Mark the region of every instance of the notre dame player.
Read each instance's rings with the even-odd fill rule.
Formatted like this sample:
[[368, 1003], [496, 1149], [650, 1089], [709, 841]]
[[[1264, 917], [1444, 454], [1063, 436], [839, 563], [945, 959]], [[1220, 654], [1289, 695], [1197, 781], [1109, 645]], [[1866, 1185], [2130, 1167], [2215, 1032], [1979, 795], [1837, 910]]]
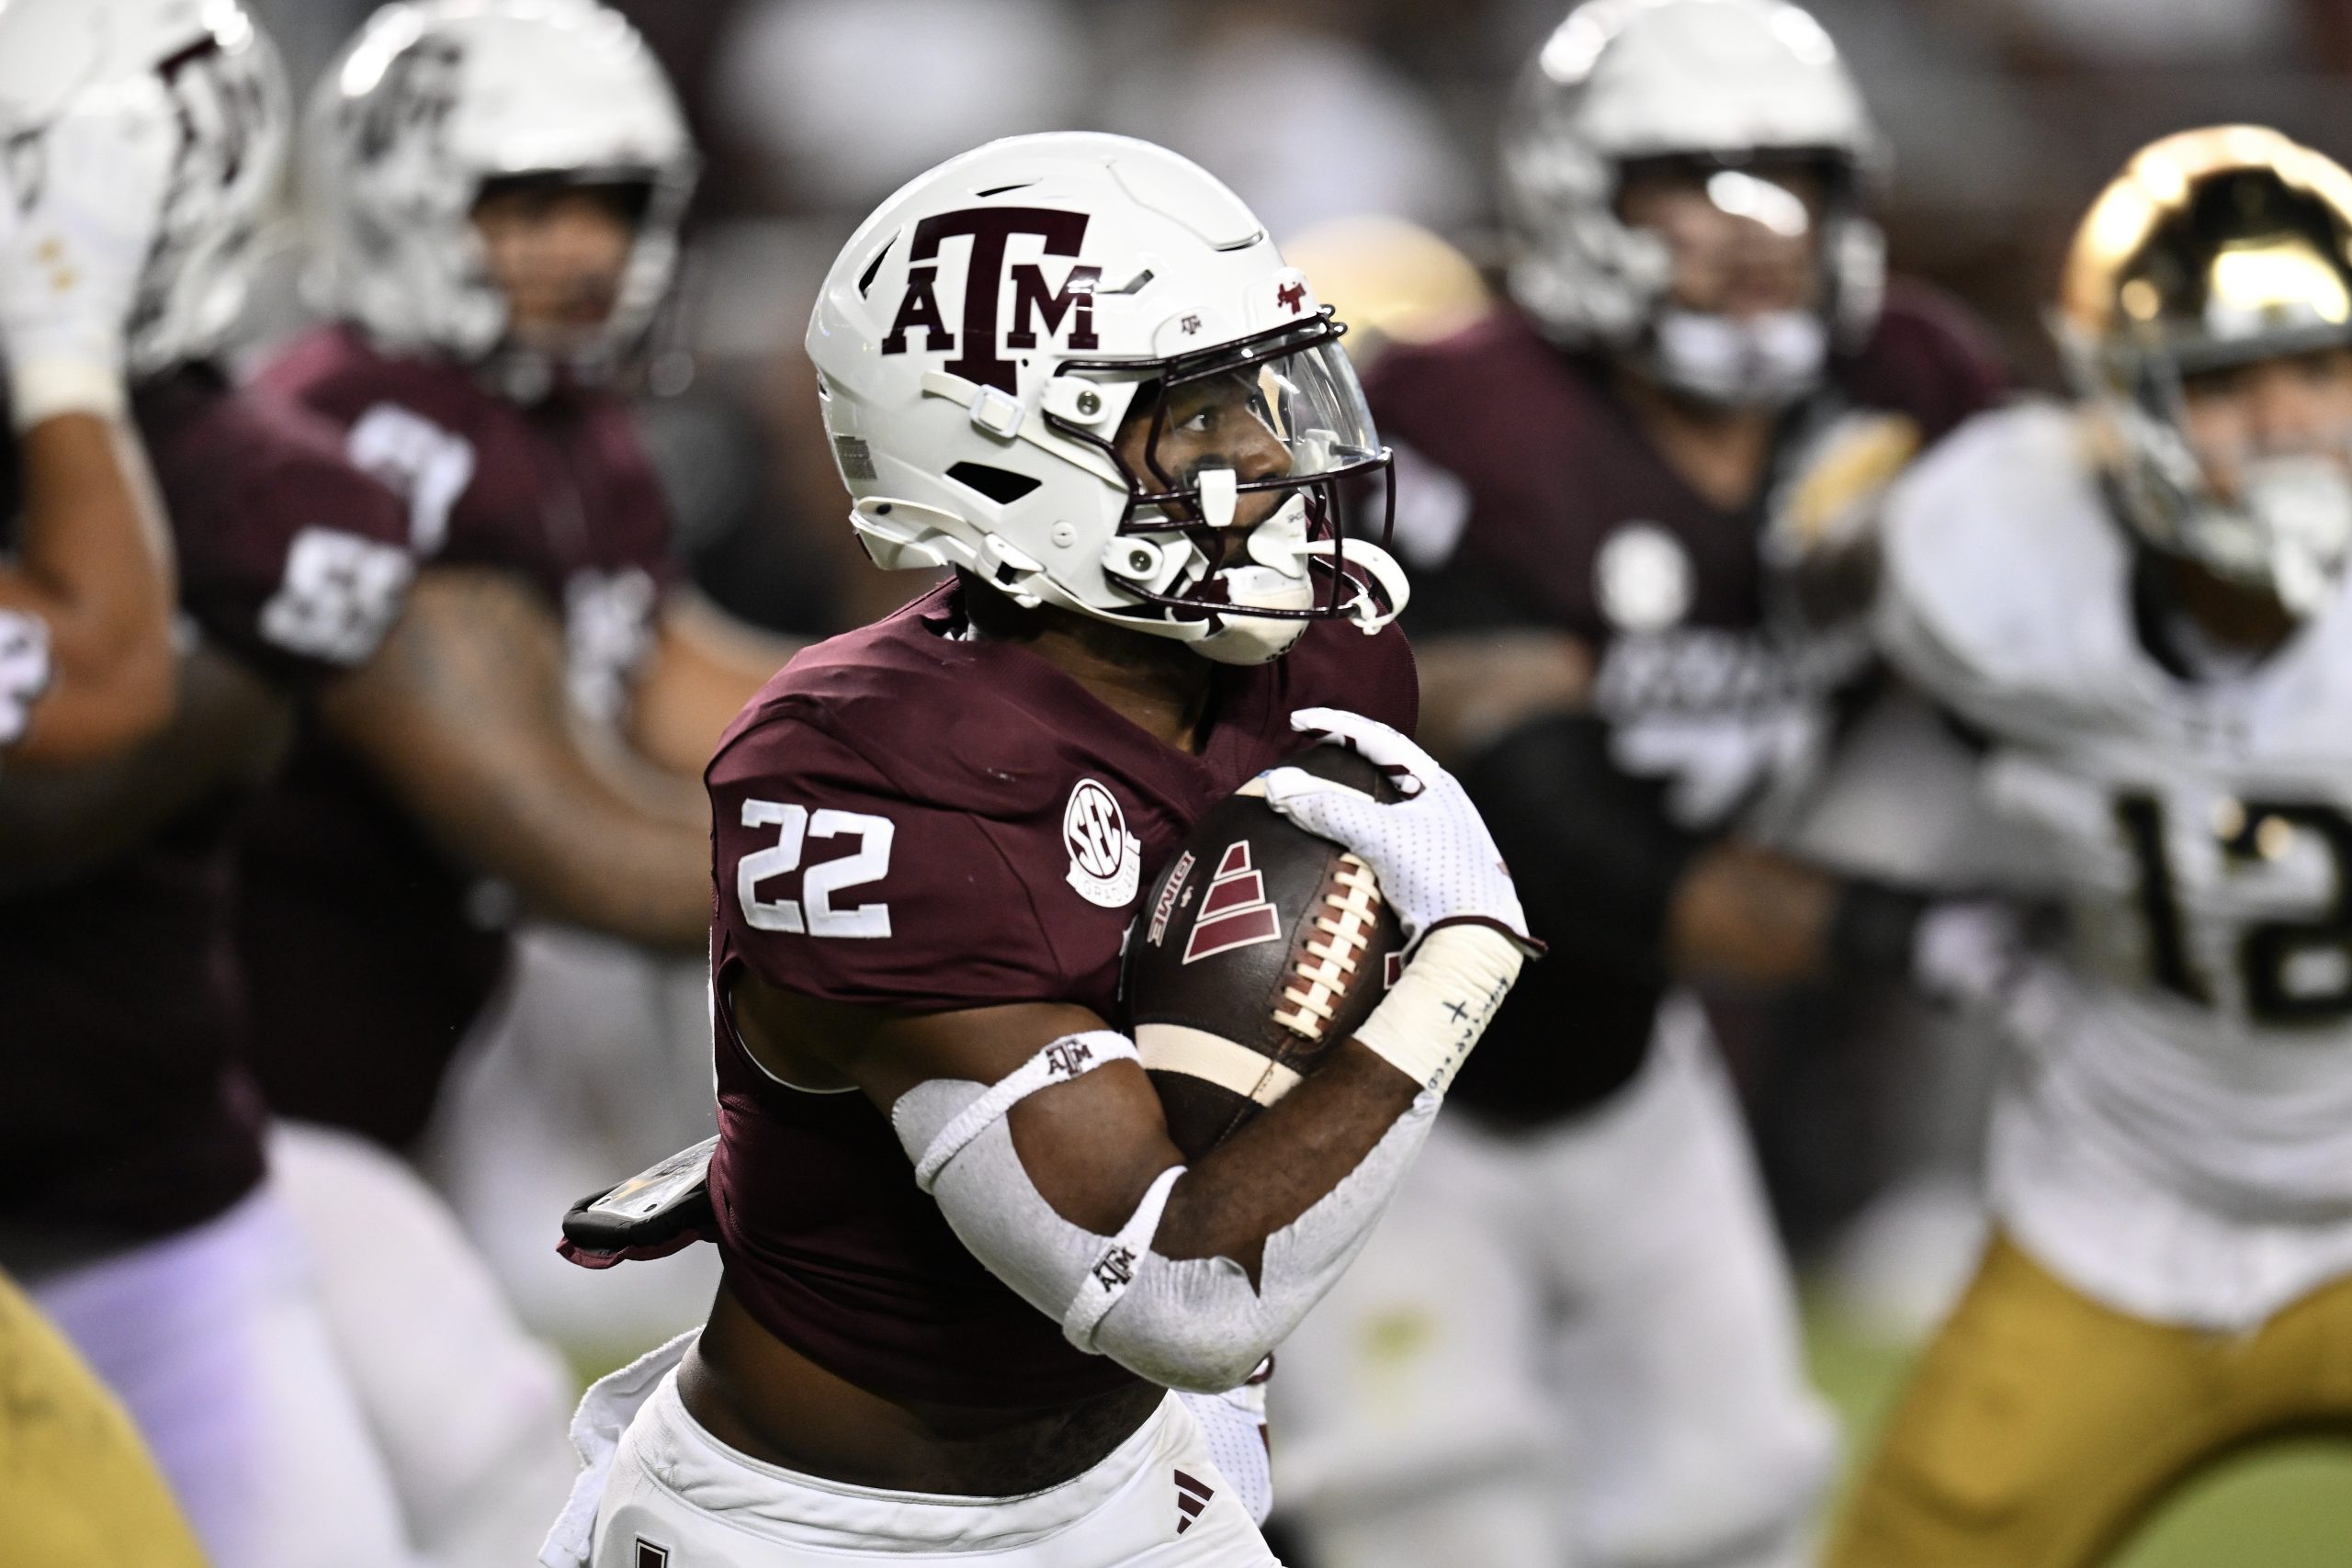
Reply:
[[2352, 175], [2268, 130], [2233, 125], [2170, 136], [2138, 153], [2085, 217], [2066, 262], [2058, 322], [2078, 384], [2074, 405], [2030, 404], [1973, 421], [1901, 482], [1888, 506], [1881, 632], [1891, 658], [1984, 738], [1984, 797], [2018, 833], [2069, 920], [2007, 1010], [2019, 1046], [1996, 1102], [1988, 1173], [1996, 1232], [1976, 1278], [1915, 1374], [1832, 1551], [1838, 1568], [2086, 1568], [2106, 1557], [2168, 1493], [2222, 1455], [2274, 1434], [2352, 1428]]
[[1856, 84], [1814, 18], [1781, 0], [1602, 0], [1572, 12], [1532, 62], [1503, 144], [1502, 179], [1516, 224], [1507, 304], [1444, 340], [1387, 349], [1366, 379], [1375, 417], [1399, 450], [1397, 546], [1417, 574], [1412, 625], [1428, 683], [1430, 739], [1486, 810], [1552, 956], [1523, 979], [1460, 1089], [1467, 1116], [1447, 1125], [1358, 1267], [1293, 1341], [1272, 1392], [1286, 1481], [1322, 1560], [1349, 1568], [1430, 1562], [1769, 1564], [1800, 1562], [1832, 1449], [1829, 1419], [1804, 1382], [1787, 1273], [1696, 995], [1911, 968], [1925, 904], [1907, 893], [1842, 882], [1770, 849], [1833, 742], [1843, 696], [1870, 662], [1858, 607], [1838, 615], [1836, 550], [1896, 465], [1996, 396], [2001, 378], [1951, 304], [1887, 278], [1869, 208], [1880, 144]]

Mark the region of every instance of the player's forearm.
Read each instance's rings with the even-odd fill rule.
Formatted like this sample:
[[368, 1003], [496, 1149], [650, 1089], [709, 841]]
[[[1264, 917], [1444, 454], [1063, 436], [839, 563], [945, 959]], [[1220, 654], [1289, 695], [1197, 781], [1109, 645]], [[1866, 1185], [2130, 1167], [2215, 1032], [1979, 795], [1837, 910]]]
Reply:
[[1320, 1069], [1189, 1169], [1171, 1193], [1156, 1249], [1175, 1259], [1226, 1256], [1241, 1264], [1256, 1280], [1265, 1239], [1293, 1223], [1348, 1178], [1415, 1103], [1420, 1086], [1362, 1043], [1345, 1041]]
[[1414, 648], [1421, 692], [1419, 740], [1441, 761], [1458, 769], [1508, 734], [1540, 719], [1584, 708], [1593, 671], [1590, 654], [1582, 643], [1565, 633], [1542, 628], [1510, 627], [1488, 632], [1459, 633], [1419, 643]]
[[[514, 812], [509, 819], [522, 830], [503, 854], [483, 843], [483, 857], [505, 863], [492, 868], [516, 888], [535, 914], [650, 946], [686, 950], [701, 948], [707, 941], [710, 898], [708, 874], [702, 864], [708, 835], [631, 814], [559, 810]], [[594, 834], [594, 848], [585, 852], [569, 841], [572, 834]]]
[[646, 811], [619, 796], [582, 753], [563, 693], [561, 628], [526, 587], [489, 573], [440, 569], [420, 578], [402, 618], [369, 664], [322, 694], [320, 712], [344, 745], [368, 762], [454, 861], [513, 886], [537, 914], [641, 942], [670, 947], [699, 947], [706, 938], [709, 912], [708, 832], [698, 818]]
[[119, 421], [78, 412], [43, 420], [19, 436], [26, 474], [26, 510], [21, 549], [14, 570], [0, 575], [0, 605], [33, 613], [46, 627], [53, 679], [11, 761], [59, 766], [82, 761], [135, 742], [171, 716], [175, 667], [171, 626], [175, 585], [167, 535], [136, 441]]
[[217, 791], [261, 778], [276, 765], [293, 732], [291, 704], [262, 679], [226, 653], [199, 644], [183, 664], [172, 718], [160, 731], [118, 757], [68, 770], [0, 772], [0, 896], [12, 896], [87, 874], [147, 840], [153, 831]]
[[681, 592], [666, 605], [650, 664], [632, 696], [628, 736], [637, 751], [659, 766], [698, 780], [723, 731], [750, 699], [802, 645], [760, 633], [733, 622], [692, 594]]
[[460, 864], [509, 884], [535, 915], [650, 945], [696, 948], [707, 939], [710, 902], [707, 829], [635, 809], [616, 796], [558, 733], [518, 736], [511, 731], [472, 737], [483, 744], [401, 747], [395, 735], [378, 735], [366, 745], [376, 765], [445, 852]]
[[1836, 965], [1831, 936], [1842, 886], [1837, 876], [1777, 852], [1736, 840], [1724, 840], [1699, 852], [1675, 888], [1668, 909], [1665, 940], [1670, 964], [1677, 976], [1698, 984], [1747, 988], [1771, 988], [1826, 978]]

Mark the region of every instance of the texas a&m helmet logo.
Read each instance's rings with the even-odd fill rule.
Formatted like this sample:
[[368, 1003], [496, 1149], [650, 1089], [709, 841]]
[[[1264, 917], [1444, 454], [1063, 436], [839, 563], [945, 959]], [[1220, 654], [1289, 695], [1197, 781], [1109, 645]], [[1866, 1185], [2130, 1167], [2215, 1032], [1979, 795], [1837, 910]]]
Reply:
[[1079, 781], [1067, 803], [1063, 826], [1064, 842], [1071, 860], [1066, 876], [1069, 885], [1093, 904], [1109, 908], [1121, 908], [1135, 900], [1140, 886], [1141, 841], [1126, 829], [1121, 807], [1105, 785], [1090, 778]]
[[[886, 355], [906, 353], [920, 333], [920, 352], [956, 354], [942, 368], [978, 384], [1017, 392], [1017, 365], [999, 352], [1036, 348], [1043, 333], [1062, 333], [1068, 349], [1083, 352], [1100, 347], [1091, 312], [1100, 267], [1074, 262], [1057, 287], [1050, 285], [1040, 265], [1023, 261], [1006, 267], [1007, 244], [1016, 235], [1037, 236], [1047, 256], [1076, 258], [1091, 219], [1087, 213], [1038, 208], [1005, 207], [960, 209], [924, 218], [916, 222], [910, 244], [908, 282], [879, 351]], [[936, 293], [942, 243], [952, 237], [968, 241], [960, 324], [950, 329]], [[1012, 290], [1010, 322], [999, 345], [1001, 294], [1008, 282]]]

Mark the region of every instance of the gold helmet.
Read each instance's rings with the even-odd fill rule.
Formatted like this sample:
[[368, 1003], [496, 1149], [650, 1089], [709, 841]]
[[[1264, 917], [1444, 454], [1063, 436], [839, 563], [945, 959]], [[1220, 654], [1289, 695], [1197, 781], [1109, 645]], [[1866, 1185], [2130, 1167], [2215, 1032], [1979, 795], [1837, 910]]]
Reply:
[[2125, 519], [2150, 547], [2193, 559], [2220, 576], [2273, 592], [2290, 610], [2307, 615], [2333, 591], [2352, 543], [2352, 430], [2337, 451], [2253, 456], [2233, 494], [2217, 493], [2186, 429], [2184, 379], [2208, 372], [2352, 344], [2352, 175], [2329, 159], [2264, 127], [2223, 126], [2177, 133], [2142, 149], [2090, 207], [2067, 255], [2054, 329]]

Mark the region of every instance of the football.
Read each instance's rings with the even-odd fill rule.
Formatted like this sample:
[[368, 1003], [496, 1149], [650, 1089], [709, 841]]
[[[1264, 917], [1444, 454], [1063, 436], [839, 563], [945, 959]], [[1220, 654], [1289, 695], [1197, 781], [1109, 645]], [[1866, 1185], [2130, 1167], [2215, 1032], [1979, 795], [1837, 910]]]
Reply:
[[[1369, 1016], [1401, 966], [1402, 932], [1365, 864], [1338, 845], [1294, 826], [1266, 804], [1254, 780], [1208, 811], [1148, 890], [1126, 944], [1121, 987], [1126, 1022], [1165, 1108], [1172, 1138], [1189, 1159], [1204, 1154], [1294, 1087]], [[1375, 766], [1351, 751], [1318, 745], [1292, 759], [1294, 765], [1387, 801], [1398, 794]]]

